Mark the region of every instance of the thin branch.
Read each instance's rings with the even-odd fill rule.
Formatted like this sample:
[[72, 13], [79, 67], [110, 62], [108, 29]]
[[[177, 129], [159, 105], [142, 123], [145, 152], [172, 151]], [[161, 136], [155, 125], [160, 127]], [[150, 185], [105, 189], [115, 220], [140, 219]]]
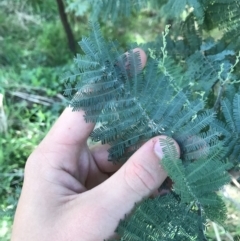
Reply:
[[229, 200], [232, 204], [234, 204], [235, 207], [239, 210], [240, 210], [240, 203], [236, 200], [232, 198], [231, 197], [228, 192], [227, 193], [226, 187], [223, 187], [222, 193], [225, 198]]
[[17, 91], [15, 92], [10, 93], [14, 96], [16, 96], [20, 98], [24, 99], [28, 101], [40, 104], [47, 106], [48, 106], [54, 103], [55, 102], [51, 99], [37, 95], [29, 94], [28, 93], [20, 92]]
[[227, 231], [221, 226], [219, 226], [215, 225], [219, 228], [220, 228], [221, 232], [231, 241], [234, 241], [234, 239], [229, 232], [225, 232]]
[[239, 189], [240, 189], [240, 185], [236, 178], [231, 175], [231, 179], [234, 185]]
[[3, 133], [7, 132], [7, 126], [8, 128], [7, 121], [7, 117], [4, 110], [3, 103], [3, 94], [0, 93], [0, 133], [3, 132]]
[[215, 234], [217, 241], [221, 241], [221, 239], [218, 229], [217, 225], [213, 222], [212, 223], [212, 224]]
[[214, 111], [217, 111], [218, 108], [221, 100], [221, 98], [223, 94], [224, 86], [222, 85], [221, 84], [218, 91], [218, 95], [216, 100], [214, 104], [214, 108], [213, 106]]
[[[199, 223], [199, 228], [202, 233], [203, 240], [201, 241], [208, 241], [208, 240], [205, 235], [204, 230], [204, 228], [203, 223]], [[203, 215], [202, 212], [202, 205], [201, 207], [200, 203], [197, 202], [196, 205], [197, 203], [198, 210], [198, 214], [201, 218], [201, 220]]]

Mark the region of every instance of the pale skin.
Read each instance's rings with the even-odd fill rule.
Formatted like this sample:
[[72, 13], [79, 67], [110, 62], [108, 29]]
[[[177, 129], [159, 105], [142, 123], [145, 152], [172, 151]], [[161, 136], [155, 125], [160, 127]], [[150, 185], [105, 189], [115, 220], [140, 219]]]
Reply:
[[[83, 111], [74, 112], [68, 107], [62, 114], [44, 139], [29, 157], [26, 164], [23, 187], [15, 216], [11, 241], [100, 241], [113, 237], [120, 219], [133, 210], [135, 204], [156, 192], [167, 176], [161, 165], [162, 150], [158, 140], [166, 136], [157, 136], [148, 141], [137, 151], [131, 157], [124, 165], [115, 165], [108, 161], [108, 153], [109, 145], [99, 145], [89, 148], [87, 144], [87, 140], [94, 127], [94, 123], [85, 123]], [[146, 62], [146, 55], [141, 49], [135, 49], [140, 52], [143, 67]]]

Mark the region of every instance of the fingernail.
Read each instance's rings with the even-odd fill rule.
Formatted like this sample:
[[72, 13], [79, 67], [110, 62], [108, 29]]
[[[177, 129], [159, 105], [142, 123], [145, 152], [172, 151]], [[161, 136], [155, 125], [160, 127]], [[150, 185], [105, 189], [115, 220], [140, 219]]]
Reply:
[[154, 146], [154, 151], [157, 156], [161, 159], [163, 158], [163, 152], [161, 144], [160, 146], [160, 141], [159, 140], [157, 141], [156, 142]]
[[[163, 143], [161, 146], [161, 140], [165, 140], [167, 137], [169, 141], [170, 138], [165, 136], [161, 136], [156, 142], [154, 145], [154, 151], [157, 156], [161, 159], [164, 157], [164, 152], [163, 150], [165, 146]], [[180, 149], [177, 143], [177, 142], [172, 139], [174, 145], [175, 145], [176, 150], [177, 154], [176, 152], [176, 158], [179, 158], [180, 156]]]

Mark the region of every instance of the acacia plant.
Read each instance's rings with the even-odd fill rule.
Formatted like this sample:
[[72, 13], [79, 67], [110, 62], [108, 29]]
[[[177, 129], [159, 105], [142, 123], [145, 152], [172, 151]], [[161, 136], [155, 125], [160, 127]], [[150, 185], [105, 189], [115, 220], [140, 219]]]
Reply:
[[[125, 1], [91, 0], [93, 19], [90, 25], [92, 31], [88, 37], [83, 37], [79, 44], [84, 54], [75, 57], [75, 69], [64, 74], [66, 85], [65, 93], [69, 98], [73, 111], [84, 110], [86, 122], [100, 123], [91, 134], [92, 141], [110, 143], [109, 161], [125, 162], [140, 145], [152, 137], [163, 134], [176, 139], [181, 149], [181, 155], [179, 159], [171, 139], [163, 141], [165, 156], [162, 161], [162, 165], [173, 182], [171, 189], [166, 195], [146, 200], [140, 204], [136, 204], [135, 212], [120, 223], [116, 231], [124, 241], [154, 240], [169, 241], [208, 240], [205, 233], [208, 219], [224, 226], [226, 215], [226, 206], [217, 191], [230, 181], [228, 169], [239, 168], [240, 160], [240, 94], [238, 87], [240, 80], [239, 55], [240, 39], [240, 21], [239, 0], [138, 0]], [[94, 21], [100, 18], [104, 20], [118, 21], [123, 17], [147, 7], [156, 9], [166, 24], [164, 32], [154, 41], [140, 46], [148, 55], [147, 66], [142, 70], [139, 54], [131, 50], [137, 44], [129, 43], [128, 56], [119, 46], [117, 42], [104, 40], [99, 24]]]

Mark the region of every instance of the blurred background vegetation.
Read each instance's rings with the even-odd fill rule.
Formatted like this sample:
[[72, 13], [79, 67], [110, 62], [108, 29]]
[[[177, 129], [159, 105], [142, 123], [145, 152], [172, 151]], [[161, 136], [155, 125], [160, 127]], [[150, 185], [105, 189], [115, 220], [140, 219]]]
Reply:
[[[20, 192], [22, 183], [25, 163], [29, 155], [47, 132], [66, 105], [66, 101], [63, 95], [64, 85], [60, 77], [63, 72], [72, 67], [74, 55], [81, 51], [77, 44], [81, 37], [88, 34], [88, 25], [90, 9], [89, 2], [85, 0], [0, 0], [0, 240], [5, 241], [10, 239], [12, 219]], [[163, 31], [163, 25], [156, 11], [145, 9], [139, 14], [134, 14], [130, 17], [123, 19], [118, 23], [113, 24], [106, 21], [100, 23], [105, 37], [113, 40], [117, 39], [123, 49], [127, 49], [127, 44], [132, 42], [143, 43], [151, 41]], [[227, 223], [228, 234], [221, 228], [210, 225], [208, 233], [213, 239], [219, 241], [216, 235], [216, 228], [222, 240], [231, 240], [240, 234], [240, 220], [239, 213], [240, 193], [235, 185], [229, 185], [223, 192], [230, 212]]]

